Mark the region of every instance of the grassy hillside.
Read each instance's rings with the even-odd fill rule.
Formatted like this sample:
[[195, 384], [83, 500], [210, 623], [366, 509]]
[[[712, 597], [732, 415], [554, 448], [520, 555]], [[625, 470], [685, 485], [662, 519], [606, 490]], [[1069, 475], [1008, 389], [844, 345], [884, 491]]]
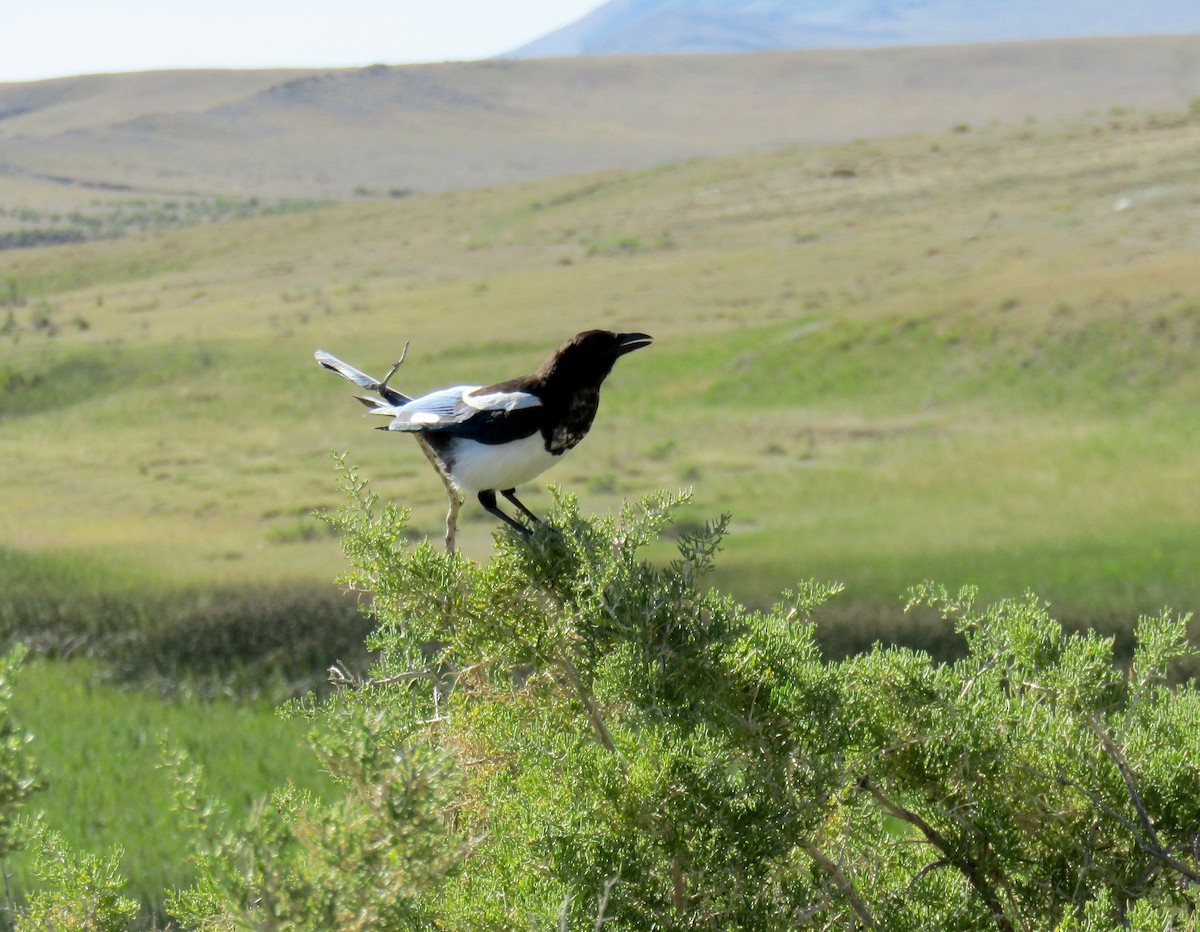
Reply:
[[[1069, 617], [1103, 619], [1195, 600], [1197, 378], [1193, 361], [1200, 325], [1194, 266], [1199, 125], [1193, 116], [1114, 111], [1068, 122], [995, 127], [569, 178], [514, 187], [344, 206], [83, 246], [3, 253], [0, 280], [6, 283], [0, 455], [7, 467], [0, 505], [0, 542], [23, 552], [87, 557], [123, 574], [180, 584], [329, 579], [340, 566], [335, 544], [307, 514], [337, 504], [328, 451], [344, 448], [384, 494], [412, 505], [419, 530], [438, 531], [444, 492], [411, 442], [368, 430], [348, 387], [311, 362], [316, 346], [381, 373], [410, 339], [413, 349], [397, 384], [418, 392], [453, 381], [488, 381], [534, 367], [561, 338], [587, 326], [636, 327], [657, 336], [655, 349], [622, 362], [608, 387], [594, 435], [547, 478], [581, 492], [588, 507], [603, 508], [661, 486], [694, 486], [696, 518], [727, 510], [736, 515], [724, 583], [754, 601], [809, 575], [847, 581], [846, 612], [893, 615], [900, 591], [924, 577], [980, 582], [991, 595], [1034, 587]], [[470, 554], [486, 553], [493, 524], [468, 508], [463, 539]]]
[[604, 169], [640, 169], [689, 157], [731, 155], [792, 144], [828, 144], [917, 132], [942, 132], [955, 125], [1054, 118], [1109, 107], [1182, 107], [1200, 92], [1200, 36], [1068, 40], [983, 45], [726, 55], [653, 56], [455, 63], [326, 71], [182, 72], [98, 76], [0, 86], [0, 200], [88, 213], [92, 199], [106, 203], [116, 195], [163, 199], [190, 197], [350, 199], [518, 182]]

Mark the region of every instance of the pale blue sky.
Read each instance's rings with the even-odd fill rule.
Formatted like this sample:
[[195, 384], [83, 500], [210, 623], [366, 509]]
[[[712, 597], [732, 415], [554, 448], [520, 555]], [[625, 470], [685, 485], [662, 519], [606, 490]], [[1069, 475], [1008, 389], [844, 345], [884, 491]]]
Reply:
[[331, 67], [484, 58], [503, 53], [574, 21], [601, 4], [604, 0], [0, 0], [0, 83], [88, 73], [180, 68]]

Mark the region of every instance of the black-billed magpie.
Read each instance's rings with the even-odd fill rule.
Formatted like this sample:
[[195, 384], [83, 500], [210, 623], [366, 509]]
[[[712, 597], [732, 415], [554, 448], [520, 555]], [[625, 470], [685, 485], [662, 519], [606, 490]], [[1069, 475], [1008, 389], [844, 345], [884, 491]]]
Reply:
[[[523, 534], [530, 530], [500, 509], [496, 496], [497, 491], [532, 521], [540, 521], [515, 495], [515, 488], [541, 474], [581, 441], [590, 428], [598, 408], [600, 387], [619, 357], [653, 342], [643, 333], [616, 333], [605, 330], [588, 330], [567, 341], [534, 373], [487, 386], [457, 385], [412, 399], [387, 385], [404, 359], [380, 382], [319, 349], [314, 355], [321, 365], [380, 396], [358, 398], [376, 414], [392, 418], [384, 430], [415, 433], [449, 486], [459, 493], [475, 493], [483, 508]], [[447, 525], [447, 549], [452, 549], [458, 501], [453, 490]]]

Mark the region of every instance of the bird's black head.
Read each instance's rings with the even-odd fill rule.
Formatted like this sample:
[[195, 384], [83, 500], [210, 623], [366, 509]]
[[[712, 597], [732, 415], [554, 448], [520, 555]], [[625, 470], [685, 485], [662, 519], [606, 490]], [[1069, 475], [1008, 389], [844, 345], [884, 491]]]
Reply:
[[617, 333], [605, 330], [589, 330], [578, 334], [563, 345], [544, 364], [538, 374], [545, 382], [574, 387], [599, 386], [611, 371], [618, 358], [637, 349], [650, 345], [652, 341], [651, 337], [643, 333]]

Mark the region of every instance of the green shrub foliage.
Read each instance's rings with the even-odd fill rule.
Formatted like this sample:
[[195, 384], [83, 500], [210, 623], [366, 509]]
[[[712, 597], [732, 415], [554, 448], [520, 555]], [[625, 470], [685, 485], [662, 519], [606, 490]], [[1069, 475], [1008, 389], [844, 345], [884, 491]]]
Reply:
[[374, 667], [363, 677], [335, 667], [342, 688], [322, 702], [295, 707], [313, 721], [322, 758], [345, 790], [341, 801], [324, 805], [282, 790], [244, 827], [223, 826], [188, 774], [181, 781], [181, 801], [199, 845], [200, 884], [173, 900], [175, 915], [192, 929], [708, 929], [1069, 930], [1194, 928], [1200, 880], [1200, 701], [1194, 684], [1170, 685], [1169, 664], [1189, 653], [1182, 617], [1142, 618], [1132, 668], [1118, 669], [1107, 638], [1066, 634], [1033, 596], [979, 607], [972, 596], [923, 585], [910, 598], [934, 609], [967, 643], [964, 659], [938, 664], [922, 653], [887, 646], [838, 662], [823, 659], [814, 641], [814, 620], [838, 587], [806, 582], [769, 612], [752, 612], [704, 584], [729, 520], [678, 534], [675, 559], [648, 561], [644, 552], [671, 531], [680, 497], [660, 493], [611, 517], [584, 518], [571, 497], [556, 495], [547, 526], [527, 539], [501, 531], [493, 558], [480, 564], [407, 536], [404, 512], [379, 502], [352, 469], [343, 472], [350, 503], [336, 518], [351, 565], [345, 587], [372, 598]]
[[21, 810], [40, 787], [40, 781], [36, 766], [28, 747], [32, 738], [19, 727], [11, 712], [14, 683], [25, 655], [24, 647], [16, 646], [0, 658], [0, 860], [21, 845], [22, 835], [19, 819]]
[[106, 859], [89, 854], [80, 854], [67, 847], [60, 836], [38, 821], [29, 824], [33, 855], [33, 871], [44, 886], [31, 896], [15, 920], [16, 932], [122, 932], [135, 921], [140, 907], [137, 901], [121, 894], [127, 882], [119, 875], [118, 866], [122, 853], [119, 849]]

